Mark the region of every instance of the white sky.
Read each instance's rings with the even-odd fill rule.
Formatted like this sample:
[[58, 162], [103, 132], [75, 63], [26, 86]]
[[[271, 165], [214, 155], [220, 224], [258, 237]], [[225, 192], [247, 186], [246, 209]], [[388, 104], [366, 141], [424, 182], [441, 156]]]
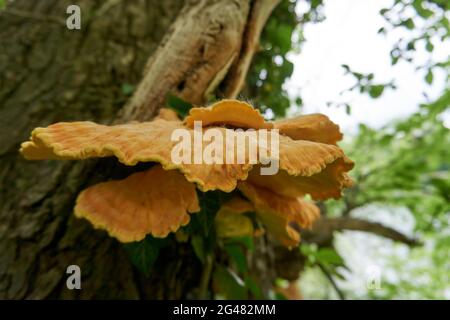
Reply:
[[[408, 32], [401, 30], [387, 37], [376, 32], [384, 25], [384, 19], [379, 15], [379, 10], [390, 5], [393, 0], [325, 0], [325, 21], [315, 24], [310, 24], [303, 30], [306, 40], [300, 54], [291, 54], [288, 59], [294, 63], [294, 74], [286, 84], [287, 91], [293, 96], [299, 89], [304, 105], [301, 113], [321, 112], [328, 115], [331, 119], [339, 124], [345, 133], [356, 132], [358, 123], [365, 123], [372, 127], [379, 127], [395, 119], [402, 118], [417, 110], [419, 104], [426, 101], [423, 91], [432, 99], [438, 97], [444, 88], [444, 73], [435, 74], [432, 87], [424, 82], [424, 72], [417, 72], [412, 64], [400, 61], [396, 66], [391, 66], [389, 53], [397, 39]], [[341, 64], [348, 64], [352, 70], [365, 73], [375, 72], [375, 82], [388, 82], [394, 78], [397, 85], [397, 90], [386, 89], [382, 96], [375, 100], [356, 91], [340, 96], [340, 92], [352, 86], [356, 82], [351, 75], [345, 75]], [[434, 57], [442, 58], [450, 52], [450, 44], [434, 43], [435, 47]], [[341, 102], [349, 102], [352, 107], [352, 115], [346, 115], [344, 108], [327, 107], [326, 101]], [[421, 47], [415, 55], [425, 62], [429, 54]], [[297, 6], [298, 11], [302, 10], [301, 6]]]

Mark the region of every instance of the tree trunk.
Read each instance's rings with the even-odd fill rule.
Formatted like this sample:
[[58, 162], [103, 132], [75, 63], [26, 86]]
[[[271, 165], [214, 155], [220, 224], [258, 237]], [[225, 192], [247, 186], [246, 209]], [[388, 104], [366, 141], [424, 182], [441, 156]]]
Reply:
[[[226, 77], [224, 93], [232, 97], [240, 90], [263, 25], [277, 1], [273, 0], [200, 0], [183, 2], [179, 0], [119, 0], [39, 1], [17, 0], [10, 3], [0, 14], [0, 297], [14, 299], [75, 298], [189, 298], [200, 281], [202, 267], [189, 246], [172, 243], [159, 254], [156, 271], [146, 279], [133, 268], [121, 244], [100, 231], [94, 230], [87, 221], [74, 218], [72, 211], [76, 194], [86, 186], [110, 177], [122, 177], [131, 171], [109, 159], [74, 162], [59, 162], [55, 161], [27, 162], [18, 154], [19, 144], [27, 139], [33, 128], [60, 121], [88, 120], [104, 123], [150, 120], [170, 92], [196, 104], [202, 104]], [[82, 290], [68, 290], [66, 286], [66, 267], [73, 264], [79, 265], [82, 272]], [[65, 25], [66, 9], [71, 3], [81, 6], [81, 30], [68, 30]]]

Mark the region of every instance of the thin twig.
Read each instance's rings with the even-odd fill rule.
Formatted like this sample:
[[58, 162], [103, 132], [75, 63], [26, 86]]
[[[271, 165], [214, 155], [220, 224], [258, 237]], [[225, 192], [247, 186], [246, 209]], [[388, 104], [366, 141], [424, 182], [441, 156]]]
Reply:
[[409, 246], [418, 246], [422, 244], [418, 239], [406, 235], [392, 228], [377, 222], [374, 222], [358, 218], [348, 217], [340, 217], [332, 218], [322, 217], [314, 223], [312, 230], [306, 230], [302, 233], [302, 237], [306, 240], [310, 242], [321, 244], [331, 243], [334, 232], [347, 230], [354, 231], [361, 231], [378, 235], [392, 240], [398, 242], [403, 243]]
[[333, 277], [325, 267], [320, 263], [318, 263], [318, 265], [321, 270], [327, 278], [333, 287], [337, 294], [341, 300], [345, 300], [345, 296], [343, 292], [341, 291], [336, 282], [335, 282]]
[[207, 299], [208, 286], [209, 286], [212, 271], [214, 258], [214, 253], [213, 253], [206, 255], [203, 271], [201, 277], [198, 294], [198, 299]]

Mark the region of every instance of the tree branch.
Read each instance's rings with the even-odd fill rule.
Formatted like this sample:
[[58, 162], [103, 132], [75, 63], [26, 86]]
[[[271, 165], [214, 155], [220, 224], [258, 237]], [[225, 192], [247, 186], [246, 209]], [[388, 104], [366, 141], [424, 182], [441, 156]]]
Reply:
[[349, 230], [366, 232], [378, 235], [411, 246], [416, 246], [421, 245], [420, 241], [414, 238], [411, 238], [396, 230], [379, 223], [356, 218], [347, 217], [329, 218], [321, 217], [314, 225], [312, 230], [302, 232], [302, 236], [305, 241], [319, 244], [320, 245], [331, 245], [333, 237], [333, 232], [338, 231]]
[[199, 105], [205, 103], [207, 93], [212, 91], [222, 80], [226, 75], [232, 63], [241, 50], [242, 40], [250, 9], [250, 0], [237, 0], [233, 1], [225, 0], [201, 0], [187, 2], [155, 53], [148, 59], [142, 80], [127, 105], [122, 109], [122, 113], [119, 121], [128, 121], [135, 120], [142, 121], [149, 120], [164, 103], [168, 93], [172, 93], [189, 102]]
[[225, 96], [229, 98], [236, 98], [242, 89], [245, 82], [246, 76], [250, 67], [253, 57], [259, 46], [259, 39], [264, 26], [272, 11], [281, 0], [255, 0], [252, 5], [249, 21], [247, 23], [240, 55], [231, 68], [225, 82]]
[[320, 263], [318, 263], [318, 266], [327, 278], [333, 287], [336, 292], [338, 296], [341, 300], [345, 300], [345, 296], [338, 286], [330, 272], [327, 270], [325, 266]]
[[211, 278], [212, 271], [215, 257], [214, 253], [212, 253], [206, 256], [200, 281], [199, 289], [198, 294], [198, 299], [207, 299], [208, 297], [208, 288]]

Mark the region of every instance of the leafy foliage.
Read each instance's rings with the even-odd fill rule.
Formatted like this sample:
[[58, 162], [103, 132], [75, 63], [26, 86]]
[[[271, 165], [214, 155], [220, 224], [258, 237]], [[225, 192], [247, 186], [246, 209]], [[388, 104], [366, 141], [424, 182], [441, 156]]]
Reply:
[[193, 106], [192, 104], [186, 101], [185, 101], [178, 97], [174, 95], [170, 94], [167, 98], [167, 102], [168, 107], [176, 111], [180, 118], [182, 118], [186, 117], [189, 113], [189, 111]]
[[149, 275], [156, 260], [159, 254], [159, 251], [163, 248], [168, 244], [169, 238], [159, 239], [155, 238], [150, 235], [148, 235], [144, 240], [127, 244], [124, 246], [132, 262], [140, 272], [147, 276]]
[[[393, 270], [397, 270], [400, 279], [398, 283], [383, 278], [383, 291], [369, 291], [369, 298], [399, 298], [403, 297], [441, 299], [449, 278], [448, 240], [450, 201], [450, 147], [450, 135], [448, 126], [445, 122], [450, 104], [450, 94], [447, 88], [439, 98], [421, 105], [419, 111], [404, 119], [376, 130], [361, 124], [357, 135], [344, 148], [357, 165], [351, 174], [356, 182], [355, 186], [346, 192], [344, 200], [325, 202], [325, 212], [332, 216], [345, 216], [351, 214], [352, 210], [372, 204], [380, 204], [395, 207], [407, 207], [416, 219], [416, 230], [427, 243], [427, 247], [420, 247], [411, 250], [410, 258], [416, 260], [416, 266], [409, 272], [398, 272], [404, 269], [405, 262], [402, 258], [390, 257]], [[395, 0], [391, 8], [382, 9], [380, 13], [386, 19], [386, 24], [378, 33], [387, 34], [397, 28], [404, 28], [411, 31], [408, 36], [400, 38], [390, 54], [393, 65], [403, 61], [417, 65], [415, 58], [416, 49], [420, 46], [424, 46], [430, 55], [427, 62], [418, 65], [417, 70], [423, 73], [425, 82], [432, 85], [437, 68], [446, 75], [448, 89], [450, 60], [433, 61], [433, 51], [437, 42], [448, 41], [449, 33], [448, 13], [449, 5], [448, 1]], [[355, 71], [349, 65], [343, 65], [346, 73], [352, 75], [357, 82], [348, 90], [356, 90], [374, 99], [380, 97], [387, 89], [396, 90], [394, 80], [387, 83], [376, 83], [374, 73], [365, 74]], [[322, 264], [316, 254], [324, 248], [316, 249], [303, 245], [301, 252], [307, 257], [309, 266]], [[413, 281], [411, 277], [424, 279], [425, 274], [428, 279], [425, 286], [419, 281]], [[350, 114], [351, 108], [347, 102], [342, 104]], [[423, 259], [427, 259], [433, 264], [424, 266]]]
[[[450, 106], [450, 92], [447, 84], [447, 88], [438, 99], [422, 104], [417, 112], [404, 119], [377, 130], [361, 125], [358, 134], [346, 147], [350, 156], [359, 164], [352, 173], [357, 183], [345, 196], [344, 201], [327, 202], [327, 211], [334, 215], [348, 215], [354, 209], [376, 203], [396, 207], [406, 207], [413, 213], [416, 223], [416, 230], [427, 243], [427, 247], [412, 249], [410, 255], [413, 268], [407, 272], [398, 272], [399, 281], [383, 279], [383, 290], [368, 292], [370, 298], [417, 298], [442, 299], [442, 292], [447, 289], [449, 264], [448, 253], [448, 239], [450, 203], [450, 159], [450, 134], [445, 118]], [[417, 70], [424, 71], [425, 81], [429, 84], [433, 83], [435, 68], [444, 71], [448, 85], [450, 60], [433, 62], [431, 58], [435, 41], [446, 41], [450, 33], [448, 26], [448, 3], [436, 1], [395, 1], [393, 7], [384, 9], [380, 12], [389, 24], [378, 32], [386, 33], [395, 28], [405, 28], [413, 31], [410, 38], [401, 38], [391, 52], [391, 61], [393, 65], [401, 60], [411, 63], [415, 63], [414, 55], [417, 44], [422, 43], [430, 54], [429, 60], [426, 64], [417, 66]], [[393, 270], [405, 270], [405, 260], [391, 255], [390, 264]], [[351, 72], [349, 67], [344, 67], [359, 80], [367, 81], [369, 76]], [[426, 276], [427, 285], [415, 280]], [[423, 261], [430, 261], [431, 267]]]
[[[253, 238], [249, 237], [238, 237], [225, 240], [225, 242], [221, 244], [221, 248], [225, 251], [230, 261], [230, 266], [228, 270], [233, 276], [231, 280], [237, 283], [233, 287], [229, 287], [226, 285], [221, 285], [220, 281], [226, 279], [222, 278], [216, 278], [215, 280], [218, 284], [218, 293], [228, 297], [230, 296], [235, 297], [243, 294], [247, 297], [251, 297], [257, 299], [262, 298], [262, 294], [258, 284], [253, 278], [248, 265], [247, 259], [248, 253], [252, 253], [254, 249]], [[225, 288], [228, 290], [234, 289], [237, 292], [230, 291], [226, 292], [221, 288]], [[243, 283], [244, 289], [240, 289]], [[220, 265], [219, 269], [223, 267]]]
[[419, 111], [405, 120], [379, 130], [373, 130], [361, 124], [359, 134], [348, 149], [351, 157], [364, 164], [353, 171], [353, 175], [358, 184], [346, 194], [346, 204], [347, 210], [362, 206], [368, 203], [381, 202], [399, 206], [407, 206], [415, 215], [419, 228], [423, 230], [430, 230], [438, 223], [444, 228], [448, 222], [445, 215], [450, 209], [448, 194], [450, 181], [449, 165], [450, 153], [450, 137], [449, 132], [442, 119], [442, 114], [448, 107], [450, 103], [450, 91], [447, 90], [445, 94], [435, 102], [422, 105]]
[[[378, 30], [378, 34], [388, 35], [398, 28], [410, 31], [407, 36], [399, 37], [396, 43], [390, 52], [391, 64], [395, 65], [400, 61], [414, 64], [417, 70], [423, 73], [425, 82], [432, 86], [437, 69], [442, 70], [447, 74], [447, 87], [449, 83], [448, 72], [450, 68], [450, 60], [436, 61], [433, 58], [433, 52], [436, 43], [447, 41], [450, 35], [450, 27], [446, 12], [448, 12], [449, 6], [448, 2], [439, 1], [417, 0], [395, 0], [391, 7], [380, 10], [380, 14], [384, 17], [386, 24]], [[378, 83], [374, 82], [374, 73], [365, 74], [354, 71], [347, 65], [342, 65], [346, 72], [354, 77], [356, 82], [353, 86], [342, 92], [357, 90], [361, 93], [366, 93], [372, 98], [378, 98], [384, 93], [386, 88], [393, 89], [397, 89], [394, 80], [384, 83]], [[426, 62], [417, 62], [415, 56], [416, 50], [421, 47], [424, 47], [429, 55]], [[327, 104], [339, 107], [345, 107], [347, 113], [351, 114], [351, 105], [347, 102], [341, 102], [331, 101]]]
[[[322, 18], [320, 11], [322, 4], [321, 0], [316, 0], [308, 2], [311, 10], [301, 17], [297, 16], [295, 11], [296, 1], [283, 0], [276, 8], [269, 19], [264, 29], [261, 39], [261, 51], [256, 55], [247, 78], [247, 87], [244, 93], [245, 96], [253, 100], [253, 104], [262, 110], [269, 118], [285, 116], [287, 110], [291, 104], [291, 99], [283, 87], [285, 81], [292, 75], [293, 69], [293, 64], [287, 59], [287, 54], [294, 50], [299, 51], [302, 36], [301, 29], [296, 28], [309, 22], [317, 22]], [[294, 98], [298, 104], [302, 104], [299, 96]], [[299, 40], [293, 41], [295, 35]]]
[[240, 279], [234, 271], [230, 269], [223, 266], [219, 266], [214, 271], [213, 280], [217, 291], [223, 294], [224, 298], [229, 299], [248, 299], [247, 290], [245, 287], [245, 283]]
[[358, 89], [360, 93], [368, 93], [370, 97], [375, 99], [381, 96], [384, 91], [386, 87], [394, 89], [397, 87], [395, 85], [392, 81], [388, 83], [374, 83], [374, 73], [370, 73], [366, 75], [359, 72], [356, 72], [350, 69], [349, 65], [341, 65], [345, 70], [346, 74], [352, 75], [357, 81], [354, 86], [353, 86], [347, 90], [350, 91]]
[[432, 60], [432, 54], [436, 42], [440, 41], [445, 42], [450, 37], [450, 26], [447, 13], [449, 9], [449, 5], [448, 1], [434, 0], [396, 0], [390, 8], [381, 9], [380, 13], [386, 21], [386, 26], [380, 29], [379, 32], [385, 34], [396, 28], [404, 28], [412, 31], [409, 37], [400, 38], [397, 43], [392, 49], [390, 53], [392, 65], [395, 65], [401, 60], [413, 63], [415, 59], [414, 55], [415, 51], [418, 46], [424, 46], [430, 55], [426, 63], [417, 67], [426, 70], [425, 79], [430, 85], [433, 81], [433, 68], [449, 68], [449, 61], [436, 62]]
[[313, 267], [318, 266], [329, 274], [336, 276], [340, 278], [343, 278], [338, 268], [345, 267], [345, 263], [343, 259], [339, 254], [334, 248], [326, 247], [318, 248], [317, 246], [308, 244], [301, 244], [300, 248], [300, 252], [307, 258], [307, 266]]
[[[393, 282], [389, 278], [383, 279], [383, 289], [368, 292], [370, 298], [442, 298], [441, 293], [449, 281], [442, 283], [442, 279], [448, 278], [449, 263], [448, 254], [448, 232], [450, 225], [449, 215], [450, 209], [450, 148], [450, 133], [443, 120], [443, 114], [447, 111], [450, 104], [450, 93], [448, 89], [442, 97], [431, 103], [422, 105], [419, 111], [406, 118], [376, 131], [361, 124], [359, 133], [350, 144], [346, 146], [350, 155], [359, 165], [351, 172], [357, 184], [345, 194], [345, 199], [338, 201], [330, 201], [326, 203], [328, 213], [335, 216], [348, 215], [355, 209], [365, 207], [371, 204], [380, 204], [384, 206], [408, 208], [415, 218], [416, 233], [420, 234], [423, 241], [427, 241], [427, 246], [412, 249], [409, 259], [418, 262], [410, 264], [417, 266], [406, 273], [404, 257], [389, 256], [391, 270], [398, 272], [399, 281]], [[427, 285], [410, 278], [423, 278], [426, 273]], [[431, 261], [432, 265], [424, 264], [424, 261]]]

